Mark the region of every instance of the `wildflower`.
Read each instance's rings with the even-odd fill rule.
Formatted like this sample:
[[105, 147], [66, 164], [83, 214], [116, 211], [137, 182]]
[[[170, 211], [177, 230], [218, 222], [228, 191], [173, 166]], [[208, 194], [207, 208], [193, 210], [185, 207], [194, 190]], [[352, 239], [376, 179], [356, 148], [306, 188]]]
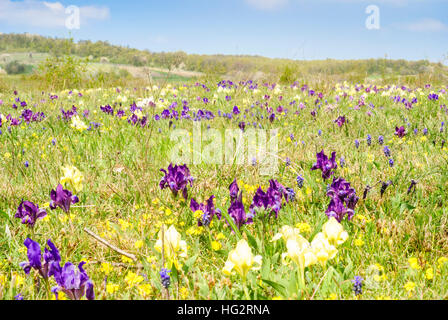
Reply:
[[24, 300], [24, 298], [22, 294], [20, 293], [18, 294], [14, 297], [15, 300], [20, 301]]
[[406, 135], [406, 131], [404, 126], [403, 126], [399, 128], [397, 126], [395, 130], [396, 131], [395, 134], [397, 136], [400, 138], [402, 138]]
[[245, 209], [242, 200], [242, 192], [241, 192], [237, 199], [231, 203], [230, 208], [229, 206], [228, 212], [229, 216], [233, 218], [234, 222], [238, 228], [239, 230], [243, 224], [249, 224], [253, 223], [253, 215], [246, 215]]
[[391, 168], [393, 168], [395, 163], [393, 159], [391, 159], [393, 158], [389, 159], [389, 164]]
[[65, 166], [67, 167], [62, 167], [63, 175], [65, 175], [61, 178], [60, 182], [63, 186], [67, 187], [67, 185], [70, 185], [76, 193], [77, 193], [81, 192], [83, 188], [82, 183], [84, 178], [82, 174], [76, 167], [72, 166]]
[[297, 180], [298, 187], [301, 189], [303, 188], [304, 184], [304, 179], [303, 177], [299, 175], [296, 180]]
[[437, 262], [438, 264], [438, 268], [441, 269], [442, 269], [444, 265], [448, 262], [448, 258], [444, 257], [440, 257], [442, 258], [439, 258]]
[[212, 241], [211, 244], [212, 250], [217, 251], [221, 250], [222, 246], [222, 244], [220, 242], [216, 241]]
[[383, 136], [379, 136], [378, 141], [380, 145], [383, 145], [384, 143], [384, 137]]
[[143, 247], [144, 243], [142, 240], [139, 240], [135, 242], [134, 247], [137, 249], [141, 249]]
[[61, 258], [58, 250], [53, 243], [48, 239], [47, 244], [50, 249], [45, 248], [44, 256], [44, 262], [42, 265], [42, 256], [41, 249], [40, 245], [36, 242], [28, 238], [24, 243], [27, 249], [27, 256], [29, 261], [20, 263], [20, 267], [23, 268], [24, 272], [28, 275], [32, 269], [36, 269], [44, 279], [48, 279], [52, 275], [53, 265], [55, 263], [59, 264]]
[[43, 209], [39, 209], [39, 206], [31, 202], [22, 200], [21, 204], [19, 206], [15, 215], [15, 218], [18, 218], [22, 220], [22, 224], [26, 224], [32, 228], [34, 227], [37, 220], [40, 219], [44, 218], [47, 214], [47, 212]]
[[119, 285], [110, 283], [107, 283], [106, 287], [106, 291], [108, 294], [112, 294], [112, 295], [116, 293], [119, 289]]
[[238, 184], [236, 178], [234, 181], [229, 187], [230, 196], [231, 202], [234, 202], [237, 198], [240, 190], [239, 189]]
[[224, 275], [231, 275], [233, 269], [245, 280], [248, 272], [252, 269], [252, 270], [256, 270], [260, 269], [262, 262], [262, 258], [260, 255], [254, 256], [251, 249], [245, 239], [239, 241], [235, 249], [230, 252], [227, 260], [223, 269]]
[[409, 188], [408, 189], [407, 194], [409, 195], [412, 191], [416, 189], [416, 185], [418, 184], [415, 180], [411, 180], [411, 184]]
[[296, 226], [297, 230], [298, 228], [301, 233], [310, 233], [311, 231], [311, 226], [307, 223], [298, 223]]
[[356, 194], [356, 191], [351, 187], [349, 183], [342, 178], [335, 178], [327, 193], [327, 194], [331, 199], [329, 206], [326, 213], [329, 218], [333, 217], [340, 222], [341, 222], [345, 215], [348, 214], [348, 220], [351, 220], [353, 217], [355, 212], [354, 210], [359, 200]]
[[88, 126], [80, 119], [78, 115], [76, 115], [71, 118], [72, 124], [71, 122], [71, 127], [81, 132], [87, 130], [88, 128]]
[[191, 199], [190, 205], [191, 211], [196, 212], [201, 211], [201, 217], [197, 217], [198, 221], [198, 226], [208, 226], [211, 222], [213, 218], [216, 215], [220, 221], [221, 217], [221, 213], [219, 209], [215, 209], [214, 205], [213, 200], [216, 197], [213, 195], [207, 200], [206, 204], [198, 204], [195, 199]]
[[295, 238], [291, 238], [286, 241], [287, 252], [282, 254], [282, 260], [285, 264], [286, 258], [288, 258], [296, 264], [302, 272], [307, 267], [314, 264], [318, 261], [313, 249], [310, 244], [306, 239], [299, 235]]
[[287, 201], [293, 200], [295, 196], [295, 192], [293, 197], [291, 191], [282, 186], [279, 182], [275, 180], [270, 180], [270, 186], [265, 193], [260, 186], [257, 191], [253, 199], [250, 209], [252, 215], [255, 215], [257, 207], [268, 211], [270, 217], [272, 213], [275, 213], [275, 217], [278, 218], [278, 214], [282, 206], [282, 199], [284, 196]]
[[177, 268], [179, 266], [178, 259], [180, 257], [184, 258], [187, 257], [187, 245], [185, 241], [181, 240], [181, 236], [173, 225], [167, 230], [164, 224], [159, 232], [159, 238], [155, 244], [155, 248], [158, 252], [162, 252], [162, 235], [163, 233], [164, 253], [165, 259], [168, 261], [169, 265], [175, 264]]
[[389, 182], [382, 182], [381, 195], [382, 198], [384, 194], [388, 187], [394, 183], [391, 181], [387, 181]]
[[432, 268], [428, 268], [425, 273], [425, 276], [427, 280], [433, 280], [434, 276], [434, 270]]
[[296, 239], [300, 237], [301, 230], [298, 228], [293, 228], [289, 226], [283, 226], [280, 231], [280, 233], [277, 233], [272, 240], [272, 242], [278, 241], [279, 240], [283, 238], [284, 241], [286, 242], [291, 239]]
[[416, 258], [410, 258], [408, 261], [411, 268], [415, 270], [420, 270], [422, 269], [418, 262], [418, 259]]
[[143, 276], [137, 274], [131, 271], [129, 271], [126, 276], [125, 279], [125, 281], [128, 287], [129, 288], [133, 287], [139, 284], [144, 281], [144, 280]]
[[387, 146], [384, 147], [384, 152], [385, 156], [389, 158], [390, 156], [391, 158], [391, 152], [389, 147]]
[[331, 171], [334, 169], [337, 169], [337, 164], [335, 160], [336, 154], [337, 153], [333, 151], [331, 159], [328, 159], [323, 150], [321, 151], [322, 152], [317, 154], [317, 163], [310, 169], [314, 171], [318, 169], [322, 170], [322, 178], [325, 180], [329, 179], [329, 178], [335, 173]]
[[341, 127], [345, 124], [346, 120], [346, 117], [344, 116], [339, 116], [337, 120], [333, 121], [336, 123], [337, 123], [338, 126]]
[[50, 206], [51, 210], [53, 210], [59, 207], [66, 213], [69, 213], [70, 209], [70, 206], [79, 202], [79, 198], [77, 196], [73, 196], [71, 192], [67, 190], [64, 190], [62, 185], [60, 183], [56, 189], [57, 190], [52, 190], [50, 195], [51, 199]]
[[78, 269], [70, 262], [66, 263], [61, 269], [59, 262], [53, 264], [54, 268], [51, 273], [54, 277], [58, 286], [53, 288], [52, 291], [57, 297], [60, 291], [64, 292], [71, 300], [79, 300], [85, 295], [88, 300], [95, 300], [94, 287], [92, 282], [83, 268], [86, 262], [82, 262], [78, 265]]
[[178, 192], [181, 191], [184, 198], [187, 199], [188, 195], [187, 186], [189, 182], [191, 187], [193, 182], [193, 178], [190, 174], [190, 171], [186, 165], [181, 166], [175, 165], [170, 164], [167, 171], [163, 169], [159, 170], [165, 173], [165, 176], [161, 180], [159, 185], [162, 190], [169, 187], [174, 195], [177, 196]]
[[162, 286], [166, 289], [168, 289], [170, 285], [170, 278], [169, 274], [171, 271], [164, 268], [162, 268], [162, 269], [159, 274], [160, 274]]
[[362, 294], [363, 283], [362, 285], [363, 279], [359, 276], [357, 276], [352, 280], [353, 284], [353, 290], [357, 296], [359, 295], [363, 295]]
[[324, 267], [326, 265], [327, 261], [333, 259], [336, 255], [338, 251], [335, 247], [336, 246], [331, 245], [328, 240], [325, 236], [324, 233], [318, 233], [315, 237], [311, 243], [311, 247], [315, 256], [316, 257], [318, 262]]
[[355, 143], [355, 147], [358, 149], [360, 145], [359, 139], [358, 141], [356, 138]]
[[100, 268], [101, 272], [102, 272], [107, 276], [113, 271], [113, 267], [108, 263], [104, 263], [104, 261], [101, 265], [101, 270]]
[[369, 134], [367, 137], [366, 141], [367, 141], [368, 146], [371, 146], [372, 142], [372, 136]]
[[408, 292], [410, 297], [411, 297], [413, 292], [415, 291], [416, 285], [415, 283], [410, 281], [405, 284], [404, 289]]

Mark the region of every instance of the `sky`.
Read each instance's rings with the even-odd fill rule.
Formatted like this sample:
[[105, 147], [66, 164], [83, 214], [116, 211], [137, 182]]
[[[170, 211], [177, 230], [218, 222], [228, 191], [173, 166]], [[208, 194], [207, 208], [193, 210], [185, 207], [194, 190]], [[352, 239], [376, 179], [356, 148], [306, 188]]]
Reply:
[[[76, 40], [107, 41], [112, 44], [127, 46], [140, 49], [147, 49], [153, 52], [181, 51], [202, 54], [238, 54], [259, 55], [274, 58], [304, 59], [308, 60], [323, 59], [355, 59], [380, 58], [415, 60], [425, 59], [435, 62], [447, 62], [448, 46], [448, 0], [227, 0], [223, 1], [209, 0], [114, 0], [80, 1], [0, 0], [0, 33], [29, 33], [55, 37], [72, 37]], [[76, 12], [79, 12], [79, 29], [71, 27], [76, 26]], [[80, 11], [73, 11], [73, 5]]]

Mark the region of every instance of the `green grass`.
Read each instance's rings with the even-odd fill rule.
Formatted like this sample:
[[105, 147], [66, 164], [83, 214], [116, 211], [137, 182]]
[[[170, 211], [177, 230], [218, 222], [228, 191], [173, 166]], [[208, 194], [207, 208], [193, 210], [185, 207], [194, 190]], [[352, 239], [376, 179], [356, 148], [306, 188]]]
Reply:
[[[98, 299], [164, 299], [168, 296], [161, 286], [159, 272], [163, 266], [161, 254], [154, 248], [161, 224], [174, 225], [188, 245], [187, 258], [180, 258], [179, 270], [172, 269], [172, 284], [169, 290], [170, 299], [271, 299], [330, 299], [446, 299], [448, 290], [448, 264], [438, 266], [438, 259], [448, 256], [447, 223], [448, 149], [440, 144], [448, 138], [446, 131], [440, 134], [441, 122], [447, 120], [446, 111], [439, 106], [447, 103], [443, 93], [437, 102], [427, 100], [431, 88], [414, 92], [420, 102], [408, 110], [401, 104], [394, 103], [391, 97], [398, 95], [412, 99], [409, 93], [398, 90], [366, 95], [366, 105], [354, 110], [362, 91], [357, 92], [352, 88], [323, 93], [334, 109], [323, 103], [315, 119], [311, 115], [316, 98], [285, 86], [275, 92], [260, 86], [257, 93], [241, 88], [227, 92], [217, 92], [216, 84], [208, 82], [209, 92], [191, 82], [187, 88], [178, 91], [173, 84], [163, 90], [123, 89], [120, 94], [114, 89], [82, 90], [83, 97], [68, 97], [67, 91], [58, 93], [59, 100], [50, 101], [47, 94], [31, 89], [19, 91], [20, 99], [47, 115], [44, 121], [13, 127], [10, 133], [4, 121], [0, 131], [0, 288], [0, 299], [13, 299], [19, 292], [27, 299], [46, 299], [45, 287], [36, 285], [39, 276], [33, 271], [27, 277], [18, 264], [28, 259], [22, 242], [30, 236], [42, 246], [50, 238], [61, 252], [62, 263], [87, 261], [85, 268], [94, 285]], [[170, 151], [174, 144], [170, 139], [169, 120], [150, 121], [147, 127], [132, 126], [125, 120], [102, 113], [98, 106], [110, 104], [118, 111], [119, 96], [128, 98], [123, 106], [129, 116], [129, 103], [146, 97], [163, 98], [154, 109], [148, 106], [143, 111], [150, 119], [176, 101], [180, 114], [183, 100], [188, 100], [191, 110], [206, 109], [217, 115], [219, 110], [229, 113], [236, 104], [242, 112], [249, 108], [248, 118], [230, 121], [220, 117], [202, 123], [203, 130], [237, 128], [240, 121], [261, 123], [264, 128], [279, 128], [280, 171], [272, 177], [260, 176], [260, 166], [188, 165], [195, 182], [188, 194], [201, 203], [215, 194], [215, 206], [226, 212], [230, 205], [228, 186], [238, 178], [247, 212], [257, 185], [266, 190], [270, 178], [296, 190], [296, 201], [283, 205], [278, 218], [264, 222], [258, 217], [253, 225], [244, 225], [240, 231], [256, 255], [264, 257], [261, 270], [250, 270], [245, 286], [238, 275], [226, 276], [222, 271], [230, 251], [236, 247], [238, 237], [223, 220], [214, 220], [210, 228], [198, 228], [188, 203], [172, 196], [170, 190], [159, 190], [159, 182], [163, 175], [158, 169], [168, 168]], [[285, 241], [270, 242], [284, 225], [301, 227], [305, 238], [310, 242], [328, 220], [325, 213], [329, 202], [320, 172], [310, 170], [322, 148], [327, 155], [334, 151], [345, 158], [346, 167], [336, 169], [336, 175], [350, 182], [360, 198], [353, 221], [343, 220], [342, 225], [349, 235], [348, 241], [338, 247], [338, 254], [323, 267], [316, 264], [305, 271], [305, 287], [298, 289], [298, 268], [293, 264], [282, 264], [282, 254], [286, 252]], [[38, 221], [33, 232], [13, 216], [22, 198], [43, 206], [50, 201], [50, 191], [56, 188], [62, 176], [61, 166], [75, 165], [84, 175], [83, 190], [77, 194], [80, 200], [68, 216], [60, 210], [48, 210], [48, 218]], [[78, 132], [60, 118], [60, 109], [68, 109], [76, 105], [83, 121], [102, 123], [99, 130]], [[84, 232], [88, 228], [115, 246], [137, 256], [137, 262], [127, 261], [118, 253], [103, 246]], [[281, 104], [290, 111], [279, 117], [271, 124], [264, 109], [254, 105], [258, 101], [265, 103], [264, 94], [272, 96], [268, 106], [275, 109]], [[0, 114], [18, 117], [20, 112], [11, 108], [14, 98], [11, 91], [2, 91]], [[396, 165], [391, 168], [377, 140], [383, 134], [386, 145], [390, 147]], [[354, 296], [352, 280], [356, 275], [364, 278], [363, 296]], [[175, 126], [193, 132], [192, 120], [174, 120]], [[395, 127], [404, 125], [409, 133], [404, 140], [394, 137]], [[381, 198], [378, 181], [394, 181]], [[349, 122], [340, 129], [333, 121], [340, 115], [346, 115]], [[415, 193], [406, 194], [412, 179], [419, 181]], [[352, 102], [348, 97], [336, 103], [335, 97], [343, 92], [354, 97]], [[288, 103], [299, 98], [306, 108], [302, 110]], [[297, 187], [296, 178], [299, 174], [305, 178], [303, 190]], [[410, 268], [409, 258], [417, 258], [420, 270]], [[375, 186], [363, 201], [363, 191], [367, 185]], [[252, 110], [261, 112], [263, 120], [250, 117]], [[411, 281], [416, 288], [409, 293], [404, 287]], [[112, 269], [107, 275], [100, 264], [107, 263]], [[211, 241], [219, 242], [221, 249], [212, 250]], [[207, 97], [211, 103], [205, 105], [196, 97]], [[133, 283], [130, 279], [133, 273], [143, 276]], [[89, 119], [82, 118], [82, 110], [90, 110]], [[433, 268], [434, 278], [425, 276], [429, 268]], [[368, 146], [365, 139], [370, 133], [373, 145]], [[361, 141], [359, 149], [355, 148], [354, 139]], [[292, 164], [287, 167], [284, 161], [288, 156]], [[232, 102], [225, 101], [226, 95], [232, 96]], [[428, 127], [428, 137], [421, 134]], [[184, 81], [172, 75], [171, 80]], [[294, 133], [295, 141], [288, 139]]]

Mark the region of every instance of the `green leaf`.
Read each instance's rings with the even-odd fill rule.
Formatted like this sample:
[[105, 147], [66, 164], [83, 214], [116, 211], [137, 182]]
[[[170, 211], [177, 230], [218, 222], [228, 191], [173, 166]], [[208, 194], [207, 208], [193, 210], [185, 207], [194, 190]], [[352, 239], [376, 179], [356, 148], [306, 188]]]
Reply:
[[284, 297], [288, 296], [287, 295], [286, 292], [286, 288], [282, 285], [273, 281], [268, 280], [264, 279], [262, 279], [262, 281], [271, 287], [278, 293]]
[[233, 230], [237, 236], [239, 241], [240, 240], [242, 239], [241, 234], [239, 230], [235, 224], [233, 220], [225, 210], [221, 210], [223, 211], [221, 212], [224, 217], [230, 225]]
[[245, 232], [248, 239], [249, 244], [256, 250], [258, 250], [258, 245], [256, 240], [248, 230], [246, 228]]

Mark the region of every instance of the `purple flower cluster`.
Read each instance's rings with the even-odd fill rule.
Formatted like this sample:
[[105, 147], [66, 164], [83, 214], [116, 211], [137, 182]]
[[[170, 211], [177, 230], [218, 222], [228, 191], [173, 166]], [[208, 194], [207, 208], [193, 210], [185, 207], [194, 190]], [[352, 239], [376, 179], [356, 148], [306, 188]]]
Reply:
[[353, 217], [355, 212], [354, 210], [359, 200], [357, 196], [354, 188], [351, 188], [350, 183], [346, 181], [342, 178], [334, 178], [333, 182], [328, 191], [327, 196], [331, 198], [329, 206], [326, 213], [329, 218], [334, 217], [338, 222], [342, 221], [345, 215], [347, 215], [349, 222]]
[[70, 191], [66, 190], [64, 190], [62, 185], [60, 183], [56, 189], [57, 190], [52, 190], [50, 194], [51, 199], [50, 206], [51, 209], [54, 210], [58, 207], [62, 209], [67, 214], [70, 210], [70, 206], [79, 202], [79, 198], [78, 197], [73, 195]]
[[166, 188], [170, 188], [175, 197], [179, 193], [177, 192], [182, 191], [183, 198], [188, 199], [188, 193], [187, 186], [189, 183], [191, 187], [194, 179], [193, 179], [188, 168], [186, 165], [181, 166], [170, 164], [167, 172], [164, 168], [159, 171], [165, 172], [165, 176], [160, 181], [159, 185], [162, 190]]
[[15, 215], [15, 218], [18, 218], [22, 220], [22, 224], [26, 224], [32, 228], [34, 227], [37, 220], [40, 219], [44, 218], [47, 214], [47, 212], [43, 209], [39, 209], [39, 206], [29, 201], [24, 201], [22, 200], [21, 204], [19, 206]]
[[290, 198], [287, 191], [285, 187], [275, 180], [271, 180], [270, 185], [266, 192], [263, 191], [261, 187], [257, 190], [253, 199], [250, 209], [251, 214], [255, 216], [257, 209], [262, 209], [267, 211], [270, 217], [274, 212], [276, 218], [278, 218], [278, 214], [282, 206], [282, 198], [284, 197], [287, 202], [289, 202]]
[[322, 170], [322, 178], [325, 180], [329, 179], [334, 173], [332, 170], [337, 169], [337, 164], [335, 160], [336, 158], [336, 152], [333, 152], [332, 155], [331, 159], [328, 159], [323, 150], [321, 151], [322, 152], [317, 154], [317, 163], [310, 169], [313, 170], [318, 170], [318, 169]]
[[60, 267], [61, 257], [59, 251], [53, 243], [49, 240], [47, 241], [48, 249], [46, 246], [43, 256], [43, 263], [42, 260], [42, 254], [40, 244], [28, 238], [25, 240], [24, 244], [27, 248], [27, 253], [28, 261], [20, 264], [26, 274], [30, 273], [31, 269], [37, 270], [42, 277], [46, 280], [53, 276], [57, 284], [58, 285], [51, 290], [58, 298], [58, 292], [63, 291], [71, 300], [79, 300], [85, 295], [88, 300], [95, 300], [94, 287], [83, 267], [85, 262], [80, 263], [77, 271], [74, 265], [70, 263], [66, 263], [64, 267]]
[[193, 212], [195, 212], [199, 210], [200, 210], [205, 214], [200, 218], [202, 219], [198, 219], [198, 226], [208, 226], [214, 217], [216, 215], [220, 221], [221, 217], [221, 212], [219, 209], [215, 209], [213, 199], [214, 201], [215, 196], [213, 195], [207, 200], [206, 204], [201, 203], [199, 205], [195, 199], [191, 199], [190, 203], [190, 207]]

